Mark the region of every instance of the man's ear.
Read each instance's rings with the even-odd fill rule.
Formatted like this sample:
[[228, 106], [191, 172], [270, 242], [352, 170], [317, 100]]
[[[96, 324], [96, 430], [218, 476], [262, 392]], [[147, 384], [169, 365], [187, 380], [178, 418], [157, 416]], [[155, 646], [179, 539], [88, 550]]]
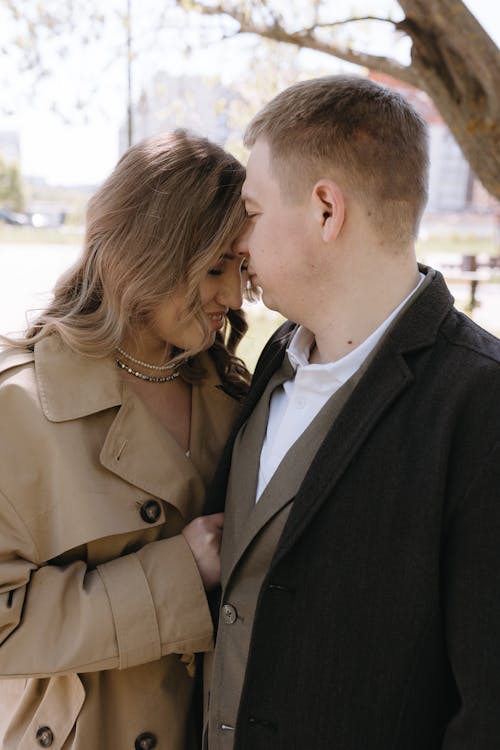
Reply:
[[343, 226], [345, 219], [345, 200], [343, 192], [336, 182], [325, 179], [321, 179], [314, 185], [311, 196], [313, 209], [315, 218], [321, 227], [322, 237], [325, 242], [337, 239]]

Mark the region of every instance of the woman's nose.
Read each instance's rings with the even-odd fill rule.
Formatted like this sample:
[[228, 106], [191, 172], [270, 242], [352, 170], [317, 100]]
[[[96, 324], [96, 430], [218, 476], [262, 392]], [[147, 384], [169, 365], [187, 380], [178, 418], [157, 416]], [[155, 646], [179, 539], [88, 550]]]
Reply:
[[253, 228], [251, 223], [248, 223], [244, 230], [238, 237], [234, 242], [232, 249], [234, 253], [242, 257], [248, 257], [249, 253], [249, 239]]
[[240, 309], [243, 303], [242, 290], [242, 279], [240, 267], [238, 266], [222, 276], [223, 284], [217, 296], [218, 304], [234, 309]]

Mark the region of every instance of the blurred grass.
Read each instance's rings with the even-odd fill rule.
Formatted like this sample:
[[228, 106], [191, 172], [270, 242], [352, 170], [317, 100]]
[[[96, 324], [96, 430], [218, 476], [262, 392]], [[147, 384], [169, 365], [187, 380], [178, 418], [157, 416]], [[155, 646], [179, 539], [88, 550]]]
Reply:
[[[499, 256], [500, 252], [500, 241], [492, 238], [483, 238], [475, 236], [461, 236], [452, 235], [443, 237], [431, 237], [418, 239], [416, 246], [418, 259], [425, 261], [432, 254], [450, 253], [464, 255], [474, 255], [481, 254]], [[39, 228], [14, 226], [0, 223], [0, 243], [13, 244], [19, 243], [44, 244], [81, 244], [83, 239], [83, 227], [68, 224], [58, 228], [43, 227]]]
[[237, 353], [240, 358], [244, 361], [250, 371], [253, 372], [258, 358], [266, 342], [274, 332], [285, 320], [280, 314], [266, 309], [263, 304], [258, 302], [245, 305], [245, 313], [249, 328], [247, 333], [240, 344]]
[[490, 238], [482, 238], [475, 236], [452, 236], [421, 238], [416, 242], [416, 250], [417, 258], [425, 263], [429, 256], [440, 254], [477, 255], [482, 254], [490, 256], [496, 256], [500, 255], [500, 242]]
[[38, 228], [27, 226], [17, 226], [0, 223], [0, 244], [7, 244], [11, 245], [20, 244], [58, 244], [81, 245], [83, 241], [83, 230], [78, 227], [69, 225], [58, 228], [52, 227], [42, 227]]

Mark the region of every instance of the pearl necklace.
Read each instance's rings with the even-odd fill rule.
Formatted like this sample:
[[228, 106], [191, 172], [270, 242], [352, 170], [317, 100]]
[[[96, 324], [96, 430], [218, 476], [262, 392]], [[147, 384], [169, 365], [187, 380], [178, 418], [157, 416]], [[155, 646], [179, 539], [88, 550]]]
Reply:
[[141, 360], [137, 359], [119, 347], [117, 347], [117, 351], [122, 355], [128, 360], [144, 367], [154, 370], [163, 371], [175, 368], [179, 366], [178, 363], [163, 365], [156, 365], [147, 363]]
[[[115, 359], [117, 366], [134, 376], [148, 382], [159, 383], [169, 382], [173, 380], [179, 376], [179, 369], [167, 376], [149, 376], [142, 373], [133, 369], [116, 357]], [[169, 366], [169, 370], [170, 368], [173, 366]]]

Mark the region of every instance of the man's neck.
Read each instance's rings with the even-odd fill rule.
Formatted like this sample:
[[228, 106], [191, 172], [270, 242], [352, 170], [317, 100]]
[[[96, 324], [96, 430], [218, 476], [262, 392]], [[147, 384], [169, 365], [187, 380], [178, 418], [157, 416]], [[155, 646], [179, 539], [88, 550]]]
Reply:
[[344, 295], [341, 291], [331, 296], [331, 302], [326, 308], [322, 307], [321, 314], [311, 321], [312, 325], [304, 324], [314, 333], [316, 344], [311, 350], [310, 363], [321, 363], [335, 361], [347, 355], [365, 341], [391, 314], [416, 287], [419, 280], [418, 266], [410, 262], [399, 268], [390, 267], [386, 269], [382, 268], [371, 275], [362, 275], [357, 277], [354, 284], [346, 285]]

